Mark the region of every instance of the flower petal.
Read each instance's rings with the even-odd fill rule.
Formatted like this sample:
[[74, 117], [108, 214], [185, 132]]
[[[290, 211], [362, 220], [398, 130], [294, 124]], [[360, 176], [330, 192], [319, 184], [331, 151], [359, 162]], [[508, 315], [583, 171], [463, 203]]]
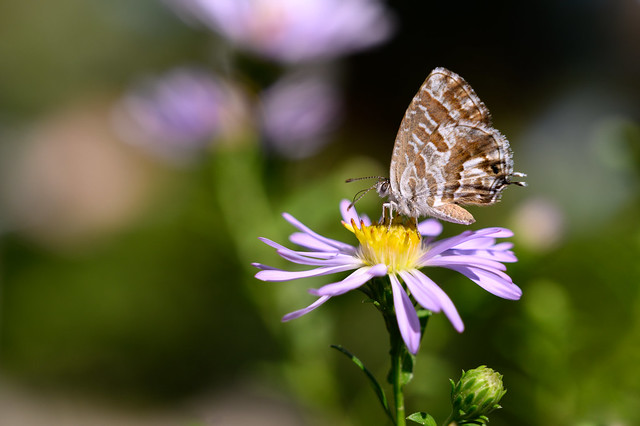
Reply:
[[406, 284], [408, 289], [411, 294], [422, 307], [433, 312], [441, 312], [441, 307], [437, 298], [430, 292], [426, 286], [422, 285], [422, 283], [407, 271], [401, 271], [398, 273], [400, 276]]
[[256, 274], [255, 278], [265, 281], [286, 281], [309, 277], [325, 275], [353, 269], [359, 266], [351, 264], [352, 265], [342, 265], [325, 267], [321, 267], [309, 270], [301, 271], [286, 271], [268, 267]]
[[500, 271], [490, 271], [468, 266], [456, 265], [449, 268], [461, 273], [487, 291], [501, 298], [512, 300], [518, 300], [522, 295], [522, 290], [516, 285], [512, 283], [510, 278], [506, 274], [502, 275], [497, 274]]
[[492, 247], [495, 243], [495, 238], [483, 237], [478, 237], [461, 243], [455, 246], [455, 249], [479, 249], [483, 248], [486, 249]]
[[276, 249], [278, 254], [285, 259], [295, 263], [307, 265], [330, 266], [334, 265], [361, 264], [358, 259], [348, 255], [340, 254], [339, 252], [335, 251], [329, 253], [317, 252], [301, 252], [292, 250], [266, 238], [260, 237], [259, 239], [268, 245]]
[[362, 263], [359, 260], [347, 255], [335, 254], [328, 258], [322, 259], [298, 254], [290, 250], [278, 250], [277, 253], [285, 259], [298, 264], [320, 266], [345, 265], [349, 264], [358, 266]]
[[498, 227], [493, 227], [489, 228], [484, 228], [474, 232], [475, 235], [479, 236], [497, 238], [508, 238], [514, 235], [510, 229]]
[[[332, 251], [335, 252], [339, 252], [340, 250], [333, 246], [327, 244], [319, 240], [314, 237], [302, 232], [295, 232], [289, 236], [289, 240], [293, 243], [312, 250], [319, 251], [328, 252]], [[354, 248], [351, 249], [355, 250]]]
[[454, 304], [445, 292], [433, 281], [429, 277], [417, 270], [409, 271], [414, 278], [420, 282], [425, 290], [431, 292], [437, 299], [443, 311], [453, 326], [458, 332], [462, 332], [464, 329], [464, 324]]
[[333, 256], [323, 259], [319, 259], [314, 256], [302, 255], [289, 250], [285, 251], [281, 249], [276, 252], [285, 259], [298, 264], [319, 266], [346, 265], [348, 264], [357, 266], [361, 266], [361, 261], [350, 256], [334, 253]]
[[315, 302], [305, 308], [292, 312], [284, 316], [281, 321], [284, 322], [294, 319], [298, 318], [310, 312], [323, 304], [332, 297], [329, 296], [323, 296], [318, 298]]
[[387, 272], [387, 266], [383, 264], [379, 264], [371, 267], [364, 267], [360, 268], [341, 281], [325, 285], [318, 289], [310, 289], [309, 292], [314, 295], [319, 296], [335, 296], [343, 294], [359, 287], [375, 276], [384, 276]]
[[339, 206], [343, 221], [350, 224], [352, 219], [359, 224], [360, 220], [356, 209], [349, 200], [342, 199]]
[[486, 269], [506, 270], [506, 266], [499, 262], [479, 256], [458, 254], [454, 254], [450, 255], [443, 255], [432, 258], [427, 261], [427, 266], [434, 266], [447, 267], [450, 265], [464, 265], [477, 266]]
[[[492, 228], [486, 228], [476, 231], [466, 231], [456, 236], [441, 240], [433, 244], [428, 251], [423, 257], [423, 261], [442, 253], [447, 250], [462, 248], [460, 249], [474, 248], [479, 244], [483, 246], [487, 244], [486, 237], [497, 238], [504, 238], [513, 236], [513, 232], [511, 230], [504, 228], [494, 227]], [[477, 239], [481, 239], [479, 243], [473, 242]]]
[[491, 250], [498, 251], [509, 251], [514, 247], [514, 243], [510, 242], [500, 242], [502, 243], [495, 244], [491, 249]]
[[451, 249], [442, 254], [445, 255], [471, 255], [487, 259], [505, 263], [509, 263], [516, 262], [517, 258], [514, 253], [510, 250], [492, 250], [494, 249], [486, 250], [461, 250], [457, 249]]
[[347, 224], [351, 224], [352, 219], [357, 224], [355, 225], [359, 226], [361, 221], [364, 222], [365, 226], [370, 226], [371, 222], [370, 218], [365, 214], [359, 214], [353, 205], [350, 209], [348, 208], [351, 204], [350, 200], [343, 199], [340, 204], [340, 209], [343, 221]]
[[514, 253], [510, 250], [500, 251], [491, 250], [489, 251], [480, 251], [475, 253], [475, 255], [505, 263], [510, 263], [517, 262], [517, 258]]
[[318, 240], [341, 251], [349, 253], [355, 249], [351, 245], [319, 235], [306, 226], [296, 219], [291, 215], [287, 213], [282, 213], [283, 217], [290, 223], [301, 231], [307, 234], [312, 236]]
[[418, 351], [420, 343], [420, 323], [416, 311], [402, 286], [395, 275], [389, 275], [391, 284], [397, 321], [400, 333], [410, 353], [415, 355]]
[[418, 224], [418, 230], [421, 235], [426, 236], [430, 236], [434, 237], [440, 235], [443, 229], [443, 225], [439, 221], [435, 219], [428, 219], [423, 221]]
[[276, 249], [278, 254], [285, 259], [295, 263], [309, 265], [317, 265], [326, 266], [352, 263], [354, 259], [351, 256], [343, 255], [336, 251], [327, 253], [323, 252], [303, 252], [292, 250], [273, 241], [266, 238], [260, 237], [259, 239], [266, 244]]
[[268, 265], [263, 264], [256, 262], [252, 262], [251, 265], [261, 270], [279, 270], [278, 268], [272, 267]]
[[469, 237], [473, 235], [473, 231], [465, 231], [460, 234], [456, 236], [447, 238], [439, 241], [431, 245], [426, 254], [422, 257], [421, 261], [423, 261], [436, 256], [449, 249], [469, 239]]

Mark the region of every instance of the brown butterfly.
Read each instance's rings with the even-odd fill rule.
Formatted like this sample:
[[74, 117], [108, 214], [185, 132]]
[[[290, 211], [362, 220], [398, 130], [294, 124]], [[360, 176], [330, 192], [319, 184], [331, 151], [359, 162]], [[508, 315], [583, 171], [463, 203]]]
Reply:
[[467, 225], [475, 222], [473, 216], [460, 205], [489, 205], [499, 201], [503, 190], [509, 183], [526, 187], [526, 183], [511, 179], [526, 177], [523, 173], [513, 172], [513, 156], [508, 140], [497, 130], [492, 127], [490, 113], [471, 87], [458, 75], [444, 68], [436, 68], [428, 76], [406, 111], [396, 138], [391, 160], [390, 178], [378, 177], [378, 182], [374, 186], [381, 197], [388, 197], [386, 208], [416, 219], [426, 215], [447, 221]]

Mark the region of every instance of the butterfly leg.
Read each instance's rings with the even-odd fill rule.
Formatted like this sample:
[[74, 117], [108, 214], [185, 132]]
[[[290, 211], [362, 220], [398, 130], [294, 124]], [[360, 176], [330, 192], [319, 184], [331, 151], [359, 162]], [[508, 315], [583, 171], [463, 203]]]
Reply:
[[[382, 210], [382, 214], [381, 218], [379, 222], [380, 224], [384, 224], [388, 221], [389, 225], [393, 216], [393, 207], [391, 202], [385, 202], [387, 203], [383, 203]], [[389, 214], [388, 218], [387, 216], [387, 209], [389, 213]]]
[[[518, 172], [513, 172], [510, 177], [520, 178], [524, 178], [528, 176], [524, 173]], [[514, 184], [519, 186], [526, 187], [527, 185], [527, 183], [522, 181], [512, 181], [508, 180], [507, 182], [511, 184]]]
[[[380, 221], [380, 225], [381, 224], [387, 223], [389, 230], [390, 228], [394, 218], [394, 209], [397, 210], [397, 205], [393, 202], [387, 202], [383, 204], [382, 215], [382, 217]], [[388, 217], [386, 213], [388, 209]]]

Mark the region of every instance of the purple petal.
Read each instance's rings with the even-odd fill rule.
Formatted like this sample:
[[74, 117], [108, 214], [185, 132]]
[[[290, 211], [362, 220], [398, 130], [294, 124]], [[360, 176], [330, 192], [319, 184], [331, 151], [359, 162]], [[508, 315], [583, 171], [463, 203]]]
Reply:
[[[276, 249], [277, 253], [286, 258], [286, 256], [295, 257], [309, 258], [320, 259], [331, 259], [341, 255], [338, 251], [334, 249], [329, 247], [330, 251], [310, 251], [312, 252], [292, 250], [286, 247], [269, 239], [263, 237], [259, 237], [258, 239], [271, 247]], [[291, 260], [295, 262], [295, 260]]]
[[476, 231], [475, 230], [475, 235], [487, 237], [498, 238], [508, 238], [514, 236], [513, 231], [506, 228], [493, 227], [491, 228], [486, 228]]
[[495, 244], [491, 249], [491, 250], [500, 251], [506, 251], [511, 250], [514, 246], [515, 245], [511, 242], [500, 242], [502, 243]]
[[461, 243], [455, 246], [455, 249], [484, 249], [491, 248], [495, 243], [495, 238], [479, 237]]
[[360, 221], [364, 222], [365, 226], [370, 226], [371, 222], [367, 215], [359, 215], [354, 205], [350, 209], [348, 208], [351, 204], [350, 200], [343, 199], [340, 203], [340, 209], [343, 221], [348, 224], [351, 224], [352, 219], [358, 228], [360, 227]]
[[350, 256], [334, 253], [330, 258], [317, 258], [306, 255], [301, 255], [293, 251], [286, 249], [288, 250], [278, 250], [277, 253], [285, 259], [298, 264], [317, 266], [330, 266], [345, 265], [349, 264], [357, 267], [361, 265], [360, 261]]
[[519, 300], [522, 294], [522, 290], [516, 285], [512, 283], [509, 277], [505, 275], [501, 276], [495, 270], [495, 272], [467, 266], [451, 266], [450, 268], [461, 273], [487, 291], [501, 298], [512, 300]]
[[453, 326], [458, 332], [462, 332], [464, 329], [464, 324], [454, 304], [445, 292], [434, 282], [428, 277], [421, 272], [416, 270], [409, 271], [414, 278], [420, 282], [425, 289], [433, 294], [438, 300], [443, 311]]
[[325, 285], [318, 289], [313, 289], [309, 290], [310, 293], [317, 296], [335, 296], [343, 294], [359, 287], [375, 276], [384, 276], [387, 272], [387, 266], [383, 264], [379, 264], [372, 267], [364, 267], [357, 270], [343, 280], [341, 281]]
[[342, 242], [324, 237], [316, 233], [296, 219], [291, 215], [287, 213], [283, 213], [283, 217], [290, 223], [301, 231], [306, 233], [312, 236], [318, 240], [335, 248], [339, 250], [347, 253], [351, 253], [354, 249], [351, 245], [343, 243]]
[[513, 282], [510, 276], [503, 271], [494, 268], [490, 268], [480, 265], [467, 264], [465, 265], [447, 264], [440, 267], [442, 267], [454, 270], [459, 271], [460, 268], [470, 268], [474, 270], [476, 269], [485, 271], [496, 276], [503, 281], [509, 284], [513, 285]]
[[[298, 254], [300, 254], [304, 252], [299, 252], [288, 248], [279, 243], [264, 237], [258, 237], [258, 239], [267, 245], [272, 247], [277, 250], [280, 250]], [[338, 255], [338, 251], [331, 247], [325, 245], [324, 249], [325, 248], [329, 248], [330, 254], [332, 256]], [[319, 255], [325, 253], [325, 250], [320, 250]], [[317, 252], [313, 251], [314, 255]]]
[[310, 258], [321, 259], [327, 259], [327, 260], [336, 258], [353, 259], [353, 256], [343, 254], [335, 252], [318, 252], [296, 251], [292, 251], [292, 253]]
[[448, 257], [456, 255], [469, 255], [500, 262], [512, 263], [517, 261], [517, 258], [513, 252], [509, 250], [463, 250], [453, 249], [443, 253], [443, 257]]
[[465, 231], [457, 236], [444, 239], [437, 242], [432, 245], [428, 250], [426, 254], [422, 257], [421, 261], [426, 261], [426, 260], [435, 256], [459, 244], [464, 241], [468, 240], [474, 233], [471, 231]]
[[203, 69], [195, 68], [177, 68], [160, 77], [148, 78], [119, 102], [115, 112], [115, 127], [124, 139], [169, 159], [178, 159], [201, 150], [218, 137], [232, 130], [244, 108], [238, 106], [244, 103], [243, 95], [240, 91]]
[[355, 206], [352, 206], [350, 200], [343, 199], [340, 203], [340, 210], [342, 217], [343, 221], [350, 225], [352, 220], [359, 224], [360, 220]]
[[414, 355], [418, 352], [420, 341], [420, 323], [416, 311], [402, 286], [395, 275], [389, 275], [392, 288], [394, 303], [398, 326], [402, 337], [409, 351]]
[[328, 253], [300, 252], [292, 250], [266, 238], [260, 237], [259, 239], [268, 245], [276, 249], [278, 254], [285, 259], [298, 264], [324, 266], [339, 265], [354, 264], [359, 265], [359, 261], [350, 256], [344, 255], [337, 252]]
[[330, 59], [342, 55], [367, 48], [380, 43], [390, 37], [394, 27], [394, 20], [382, 3], [371, 1], [324, 0], [320, 1], [280, 1], [272, 0], [259, 2], [236, 0], [166, 0], [187, 22], [200, 21], [238, 45], [271, 59], [287, 62], [310, 62]]
[[265, 269], [259, 272], [255, 276], [255, 278], [265, 281], [286, 281], [309, 277], [325, 275], [354, 269], [358, 265], [338, 265], [340, 266], [320, 267], [315, 269], [303, 271], [286, 271], [275, 269]]
[[268, 142], [267, 146], [286, 158], [297, 159], [306, 158], [316, 153], [330, 140], [329, 135], [337, 126], [341, 117], [342, 102], [341, 95], [330, 75], [320, 72], [316, 69], [303, 71], [299, 69], [288, 73], [264, 91], [260, 97], [261, 112], [260, 117], [261, 130]]
[[285, 247], [278, 243], [274, 242], [274, 241], [264, 237], [258, 237], [258, 239], [268, 245], [277, 250], [282, 249], [286, 248]]
[[322, 296], [313, 303], [305, 308], [292, 312], [284, 316], [281, 321], [284, 322], [294, 319], [298, 318], [310, 312], [323, 304], [330, 299], [330, 296]]
[[259, 269], [264, 270], [280, 270], [277, 268], [273, 267], [263, 264], [256, 262], [251, 263], [251, 265]]
[[426, 236], [430, 236], [434, 237], [440, 235], [443, 229], [443, 225], [439, 221], [435, 219], [428, 219], [423, 221], [418, 224], [418, 230], [421, 235]]
[[517, 262], [517, 258], [513, 252], [509, 251], [496, 251], [498, 252], [490, 251], [477, 251], [473, 253], [474, 256], [481, 257], [487, 259], [493, 260], [504, 263], [512, 263]]
[[407, 285], [409, 291], [420, 305], [424, 308], [433, 312], [440, 312], [441, 308], [440, 303], [433, 293], [417, 279], [407, 271], [400, 271], [399, 275]]
[[472, 242], [477, 239], [481, 239], [480, 244], [484, 246], [487, 237], [496, 238], [503, 238], [513, 236], [513, 232], [505, 228], [494, 227], [492, 228], [486, 228], [476, 231], [466, 231], [456, 236], [441, 240], [433, 244], [430, 248], [428, 252], [424, 255], [422, 260], [425, 261], [449, 249], [468, 248], [474, 248], [476, 243]]
[[500, 270], [506, 270], [506, 266], [499, 262], [479, 256], [469, 255], [456, 254], [452, 255], [444, 255], [429, 259], [427, 263], [428, 266], [434, 266], [447, 267], [450, 265], [465, 265], [478, 266], [486, 269], [488, 268]]
[[[293, 243], [312, 250], [317, 251], [329, 252], [331, 251], [335, 252], [339, 252], [339, 249], [320, 241], [314, 237], [302, 232], [295, 232], [289, 236], [289, 240]], [[356, 250], [353, 247], [352, 250]]]

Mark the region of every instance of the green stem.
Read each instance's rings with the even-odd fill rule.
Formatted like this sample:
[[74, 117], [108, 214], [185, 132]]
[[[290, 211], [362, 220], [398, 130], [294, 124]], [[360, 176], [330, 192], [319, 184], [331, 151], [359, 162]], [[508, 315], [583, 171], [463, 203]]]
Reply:
[[458, 424], [454, 422], [453, 421], [453, 413], [451, 413], [448, 417], [443, 423], [442, 425], [445, 426], [455, 426]]
[[373, 280], [368, 287], [373, 299], [378, 302], [378, 307], [383, 315], [386, 327], [389, 334], [391, 365], [388, 377], [388, 382], [392, 385], [395, 405], [394, 422], [395, 426], [406, 426], [406, 418], [403, 388], [412, 379], [413, 362], [413, 358], [409, 353], [403, 340], [398, 325], [397, 320], [393, 306], [393, 298], [390, 290], [389, 283], [381, 280]]
[[390, 350], [391, 362], [390, 381], [393, 387], [394, 400], [395, 404], [395, 426], [406, 426], [406, 420], [403, 388], [407, 381], [404, 375], [405, 372], [404, 359], [406, 352], [406, 347], [399, 331], [395, 315], [391, 312], [387, 311], [387, 315], [385, 315], [386, 325], [390, 335]]
[[[393, 392], [394, 393], [396, 426], [406, 426], [405, 416], [406, 418], [405, 412], [402, 377], [401, 378], [402, 370], [402, 352], [396, 343], [392, 349], [391, 358], [392, 358]], [[392, 340], [397, 340], [398, 338]]]

